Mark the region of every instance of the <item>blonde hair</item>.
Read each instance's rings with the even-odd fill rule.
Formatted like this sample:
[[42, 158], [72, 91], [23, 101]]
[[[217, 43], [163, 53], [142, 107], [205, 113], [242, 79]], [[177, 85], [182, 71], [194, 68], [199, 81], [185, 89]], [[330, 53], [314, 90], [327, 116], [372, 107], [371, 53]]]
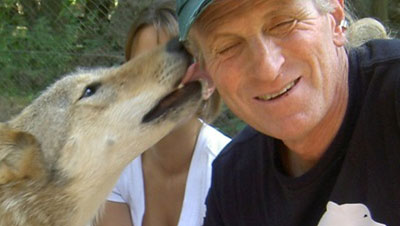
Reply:
[[387, 31], [383, 24], [376, 20], [372, 18], [364, 18], [354, 22], [349, 28], [346, 35], [348, 42], [348, 46], [351, 48], [359, 46], [370, 40], [375, 39], [387, 39], [391, 38]]

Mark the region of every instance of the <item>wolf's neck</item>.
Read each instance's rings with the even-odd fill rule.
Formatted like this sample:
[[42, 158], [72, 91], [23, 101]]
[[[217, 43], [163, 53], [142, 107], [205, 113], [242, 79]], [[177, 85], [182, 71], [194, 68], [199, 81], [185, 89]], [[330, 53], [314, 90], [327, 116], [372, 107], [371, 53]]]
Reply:
[[116, 175], [107, 175], [100, 179], [95, 177], [91, 179], [83, 180], [78, 180], [74, 183], [67, 189], [67, 193], [75, 197], [77, 201], [76, 206], [77, 208], [76, 215], [73, 222], [71, 222], [71, 226], [86, 226], [90, 222], [98, 215], [99, 211], [104, 203], [111, 192], [113, 188], [119, 177], [120, 171]]
[[28, 226], [37, 225], [47, 225], [70, 226], [69, 222], [76, 212], [76, 200], [72, 197], [65, 193], [64, 188], [45, 181], [37, 180], [25, 181], [17, 181], [0, 187], [0, 225], [24, 225]]

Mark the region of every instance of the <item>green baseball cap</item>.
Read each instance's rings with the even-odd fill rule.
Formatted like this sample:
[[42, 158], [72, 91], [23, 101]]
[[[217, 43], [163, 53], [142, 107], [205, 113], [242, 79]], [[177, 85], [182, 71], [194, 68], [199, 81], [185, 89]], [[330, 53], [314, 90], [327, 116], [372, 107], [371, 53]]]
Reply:
[[214, 1], [212, 0], [177, 0], [177, 10], [176, 10], [178, 18], [179, 28], [179, 40], [184, 42], [187, 38], [187, 36], [192, 25], [198, 17], [206, 8], [208, 6]]

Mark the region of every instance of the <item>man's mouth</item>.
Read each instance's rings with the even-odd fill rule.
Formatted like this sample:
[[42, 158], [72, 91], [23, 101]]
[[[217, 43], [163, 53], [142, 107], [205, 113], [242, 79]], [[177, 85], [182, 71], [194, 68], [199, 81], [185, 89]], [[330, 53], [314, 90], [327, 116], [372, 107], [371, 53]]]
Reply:
[[287, 93], [299, 82], [300, 78], [299, 76], [299, 78], [286, 85], [286, 86], [279, 91], [275, 93], [269, 94], [264, 95], [256, 97], [257, 100], [268, 101], [276, 99], [286, 94]]

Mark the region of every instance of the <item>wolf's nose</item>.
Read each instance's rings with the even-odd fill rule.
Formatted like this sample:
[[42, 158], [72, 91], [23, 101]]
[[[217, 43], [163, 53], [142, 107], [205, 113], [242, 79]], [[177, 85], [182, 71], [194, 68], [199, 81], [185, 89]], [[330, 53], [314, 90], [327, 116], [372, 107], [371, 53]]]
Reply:
[[181, 42], [179, 42], [178, 38], [172, 38], [167, 44], [166, 48], [167, 52], [173, 53], [184, 54], [188, 59], [192, 59], [192, 57], [188, 51], [185, 48]]

